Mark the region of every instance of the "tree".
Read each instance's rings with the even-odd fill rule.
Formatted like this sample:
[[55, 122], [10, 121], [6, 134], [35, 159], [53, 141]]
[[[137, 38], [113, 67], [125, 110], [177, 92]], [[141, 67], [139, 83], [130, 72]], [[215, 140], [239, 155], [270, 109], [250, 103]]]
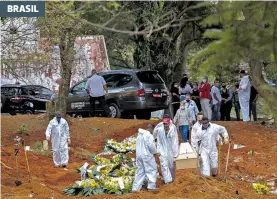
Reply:
[[[252, 79], [252, 83], [259, 93], [264, 99], [270, 108], [275, 119], [277, 118], [277, 108], [276, 104], [277, 94], [277, 89], [269, 86], [266, 80], [269, 77], [273, 78], [277, 71], [277, 15], [276, 17], [277, 6], [277, 2], [219, 2], [215, 8], [214, 13], [205, 19], [203, 23], [208, 25], [215, 24], [222, 24], [224, 30], [220, 31], [206, 31], [205, 37], [210, 38], [217, 39], [200, 52], [196, 59], [201, 58], [205, 58], [205, 61], [200, 66], [210, 70], [226, 70], [231, 76], [231, 72], [238, 71], [240, 63], [248, 63], [250, 68], [249, 73]], [[220, 65], [221, 69], [216, 68]]]
[[[134, 63], [136, 68], [153, 69], [159, 71], [163, 79], [168, 83], [172, 82], [172, 78], [176, 78], [180, 78], [180, 73], [184, 72], [187, 52], [187, 47], [189, 43], [200, 38], [202, 36], [198, 26], [196, 25], [206, 13], [206, 9], [199, 10], [197, 6], [198, 2], [176, 2], [158, 1], [156, 2], [136, 2], [126, 3], [129, 8], [133, 10], [132, 15], [137, 24], [139, 24], [140, 29], [145, 29], [144, 23], [147, 22], [153, 25], [154, 29], [160, 27], [167, 27], [155, 32], [149, 32], [152, 34], [146, 35], [134, 35], [135, 48], [134, 55]], [[138, 7], [138, 9], [134, 9], [134, 7]], [[178, 74], [175, 77], [174, 74]]]
[[61, 81], [59, 89], [59, 93], [56, 108], [64, 114], [62, 115], [66, 115], [66, 99], [68, 95], [73, 65], [74, 67], [75, 55], [74, 44], [76, 37], [80, 35], [82, 28], [82, 23], [72, 20], [70, 16], [59, 11], [57, 8], [72, 12], [72, 15], [77, 18], [81, 16], [79, 12], [74, 12], [78, 9], [78, 5], [73, 1], [66, 2], [46, 2], [46, 17], [38, 20], [37, 24], [40, 30], [41, 34], [46, 40], [49, 44], [50, 48], [55, 45], [59, 46], [60, 57], [61, 61]]

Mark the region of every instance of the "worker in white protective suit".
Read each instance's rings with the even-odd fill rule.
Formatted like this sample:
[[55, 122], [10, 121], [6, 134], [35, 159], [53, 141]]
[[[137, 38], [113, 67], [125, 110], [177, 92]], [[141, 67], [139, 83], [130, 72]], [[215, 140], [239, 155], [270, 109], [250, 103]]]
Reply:
[[141, 129], [141, 127], [138, 131], [138, 135], [136, 139], [136, 170], [135, 179], [133, 183], [132, 191], [135, 192], [140, 190], [145, 180], [148, 182], [148, 190], [155, 190], [156, 188], [157, 172], [157, 167], [154, 155], [155, 154], [157, 153], [156, 147], [153, 135], [151, 133], [152, 130], [153, 132], [154, 126], [149, 124], [147, 130]]
[[195, 143], [196, 141], [197, 134], [201, 126], [201, 124], [203, 117], [203, 113], [198, 113], [197, 116], [197, 120], [195, 124], [193, 126], [191, 132], [191, 145], [194, 146], [196, 151], [199, 152], [198, 143]]
[[58, 111], [55, 118], [51, 120], [46, 130], [46, 138], [49, 142], [51, 137], [53, 156], [53, 160], [55, 167], [62, 167], [66, 168], [67, 165], [69, 160], [68, 144], [70, 144], [70, 139], [69, 128], [68, 124], [66, 120], [62, 118], [62, 114]]
[[[158, 123], [155, 127], [153, 131], [153, 135], [155, 140], [157, 139], [157, 131], [158, 133], [157, 129], [164, 126], [163, 122], [159, 122], [161, 123]], [[163, 118], [163, 119], [167, 119], [166, 118], [170, 120], [170, 123], [174, 123], [173, 122], [171, 119], [170, 115], [169, 114], [165, 114]]]
[[[197, 134], [201, 126], [203, 117], [203, 112], [202, 114], [201, 112], [197, 114], [197, 120], [195, 124], [193, 125], [192, 130], [191, 137], [192, 135], [191, 141], [191, 145], [194, 146], [195, 151], [200, 155], [200, 151], [198, 145], [199, 147], [198, 143], [196, 143]], [[217, 136], [217, 141], [220, 143], [222, 143], [222, 139], [220, 135]]]
[[175, 179], [175, 159], [178, 155], [179, 149], [179, 144], [177, 130], [176, 126], [171, 122], [170, 118], [164, 118], [163, 121], [163, 125], [161, 125], [157, 128], [154, 129], [154, 133], [156, 133], [157, 137], [157, 151], [159, 155], [160, 165], [165, 184], [172, 183]]
[[239, 85], [239, 88], [237, 89], [239, 100], [240, 105], [242, 113], [243, 119], [244, 122], [248, 122], [250, 121], [249, 110], [250, 96], [251, 88], [251, 84], [249, 78], [249, 77], [244, 70], [241, 70], [240, 73], [240, 77], [242, 78]]
[[202, 175], [206, 176], [210, 176], [211, 174], [211, 169], [213, 174], [211, 175], [216, 176], [218, 172], [218, 152], [217, 147], [216, 145], [219, 137], [217, 136], [222, 136], [224, 139], [224, 143], [227, 144], [229, 143], [229, 137], [226, 128], [222, 126], [215, 124], [210, 123], [208, 119], [204, 117], [201, 122], [202, 124], [194, 138], [192, 140], [192, 146], [195, 148], [201, 147], [199, 148], [200, 156], [200, 170]]

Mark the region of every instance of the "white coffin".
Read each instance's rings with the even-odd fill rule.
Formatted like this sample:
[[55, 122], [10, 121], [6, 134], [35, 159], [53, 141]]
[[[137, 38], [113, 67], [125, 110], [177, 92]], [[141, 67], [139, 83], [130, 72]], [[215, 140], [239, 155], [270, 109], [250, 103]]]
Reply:
[[196, 168], [197, 168], [198, 160], [197, 154], [193, 147], [189, 144], [191, 143], [185, 142], [187, 143], [181, 143], [180, 146], [179, 150], [179, 154], [176, 159], [176, 167], [177, 171], [179, 169]]

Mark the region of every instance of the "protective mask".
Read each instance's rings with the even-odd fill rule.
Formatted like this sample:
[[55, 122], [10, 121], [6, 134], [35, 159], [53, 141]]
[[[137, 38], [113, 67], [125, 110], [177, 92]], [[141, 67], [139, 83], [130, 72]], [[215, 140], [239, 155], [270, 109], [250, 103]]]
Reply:
[[56, 117], [57, 122], [60, 123], [61, 117]]
[[180, 109], [184, 110], [182, 109], [185, 109], [185, 107], [186, 106], [182, 105], [181, 104]]
[[202, 124], [202, 130], [206, 130], [210, 125], [209, 123], [205, 124]]
[[206, 83], [208, 81], [205, 79], [203, 79], [203, 83]]
[[192, 87], [195, 89], [199, 88], [195, 85]]
[[191, 100], [186, 100], [186, 102], [189, 102]]
[[174, 87], [178, 88], [178, 85], [176, 84], [175, 83]]

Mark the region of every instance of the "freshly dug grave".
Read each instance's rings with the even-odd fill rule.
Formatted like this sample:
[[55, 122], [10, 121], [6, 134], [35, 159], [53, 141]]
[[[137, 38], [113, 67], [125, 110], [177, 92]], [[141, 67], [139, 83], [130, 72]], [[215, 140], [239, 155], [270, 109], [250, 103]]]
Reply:
[[[51, 157], [44, 155], [28, 152], [29, 163], [32, 176], [32, 182], [28, 184], [28, 176], [24, 153], [22, 147], [19, 153], [19, 171], [20, 175], [19, 180], [23, 181], [23, 185], [16, 187], [15, 184], [16, 177], [15, 166], [15, 158], [13, 152], [16, 143], [13, 139], [18, 134], [17, 131], [20, 125], [25, 124], [30, 132], [29, 136], [22, 134], [25, 140], [25, 144], [33, 147], [37, 141], [41, 141], [45, 139], [45, 130], [47, 126], [44, 115], [34, 115], [30, 116], [2, 116], [1, 153], [2, 162], [11, 169], [2, 166], [1, 170], [2, 174], [2, 198], [19, 198], [17, 199], [29, 198], [29, 194], [34, 193], [34, 198], [82, 198], [80, 197], [70, 197], [63, 194], [62, 190], [71, 185], [75, 181], [80, 179], [80, 175], [76, 173], [76, 169], [86, 162], [91, 163], [91, 159], [90, 154], [102, 152], [107, 138], [112, 138], [118, 141], [135, 134], [140, 126], [143, 128], [151, 121], [110, 119], [100, 118], [74, 119], [70, 118], [71, 138], [72, 142], [70, 152], [70, 163], [67, 171], [60, 168], [54, 168]], [[235, 150], [231, 149], [227, 182], [219, 180], [222, 175], [217, 179], [205, 179], [200, 177], [195, 169], [181, 170], [177, 171], [177, 180], [173, 183], [165, 186], [159, 178], [158, 183], [159, 191], [155, 193], [144, 191], [119, 196], [115, 195], [97, 195], [89, 197], [91, 198], [110, 198], [114, 197], [125, 198], [170, 198], [174, 199], [181, 198], [248, 198], [277, 198], [277, 195], [262, 196], [257, 194], [251, 187], [251, 182], [255, 182], [262, 179], [268, 179], [277, 177], [277, 134], [273, 131], [260, 126], [248, 124], [241, 122], [218, 122], [226, 127], [231, 137], [233, 143], [246, 145], [245, 148]], [[224, 145], [221, 151], [221, 173], [224, 173], [228, 146]], [[132, 158], [135, 154], [127, 154]]]

